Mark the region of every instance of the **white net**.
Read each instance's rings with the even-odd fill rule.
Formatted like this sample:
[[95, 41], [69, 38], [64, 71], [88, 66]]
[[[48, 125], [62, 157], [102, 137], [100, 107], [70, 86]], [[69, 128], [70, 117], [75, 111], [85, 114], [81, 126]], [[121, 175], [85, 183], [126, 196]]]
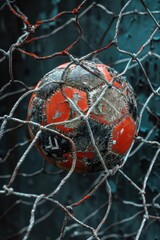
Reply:
[[[1, 202], [0, 217], [0, 238], [4, 240], [15, 239], [47, 239], [134, 239], [160, 239], [159, 223], [160, 219], [160, 180], [159, 173], [160, 167], [159, 158], [160, 146], [159, 139], [160, 113], [159, 109], [160, 91], [159, 73], [160, 69], [160, 54], [159, 41], [160, 17], [159, 1], [146, 1], [140, 0], [118, 1], [114, 0], [110, 1], [52, 1], [34, 2], [34, 7], [32, 1], [7, 1], [1, 1], [0, 10], [1, 25], [0, 30], [1, 35], [0, 44], [0, 64], [1, 88], [0, 92], [1, 110], [1, 123], [0, 136], [1, 140], [0, 177], [1, 182], [0, 195]], [[34, 146], [42, 131], [41, 126], [32, 142], [28, 133], [27, 109], [29, 100], [36, 84], [44, 74], [60, 64], [70, 61], [78, 65], [83, 60], [92, 60], [109, 65], [118, 71], [120, 76], [124, 74], [135, 90], [139, 112], [139, 129], [131, 148], [125, 157], [124, 161], [125, 165], [118, 166], [112, 171], [104, 171], [92, 174], [77, 174], [73, 172], [74, 165], [68, 173], [49, 164], [41, 157]]]

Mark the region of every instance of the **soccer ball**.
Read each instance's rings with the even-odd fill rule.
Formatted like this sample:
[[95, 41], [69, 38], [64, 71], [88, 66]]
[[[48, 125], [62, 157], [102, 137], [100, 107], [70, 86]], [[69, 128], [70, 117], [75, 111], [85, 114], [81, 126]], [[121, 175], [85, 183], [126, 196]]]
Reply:
[[[46, 127], [42, 132], [35, 145], [45, 159], [58, 167], [69, 171], [73, 163], [73, 143], [74, 141], [76, 152], [76, 163], [74, 171], [79, 173], [96, 172], [104, 169], [104, 164], [109, 169], [113, 168], [116, 164], [121, 164], [125, 155], [129, 149], [133, 141], [136, 132], [137, 124], [137, 106], [133, 90], [129, 83], [122, 76], [118, 77], [116, 71], [112, 68], [108, 66], [89, 61], [82, 61], [80, 65], [69, 63], [63, 64], [46, 74], [40, 81], [36, 87], [29, 104], [28, 109], [28, 120]], [[40, 128], [36, 125], [29, 123], [29, 131], [32, 139]]]

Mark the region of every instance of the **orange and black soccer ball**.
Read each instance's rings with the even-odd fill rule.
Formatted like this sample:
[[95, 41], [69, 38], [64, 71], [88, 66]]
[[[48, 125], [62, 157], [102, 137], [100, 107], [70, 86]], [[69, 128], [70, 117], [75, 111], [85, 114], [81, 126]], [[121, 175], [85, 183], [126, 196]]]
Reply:
[[[103, 64], [99, 64], [89, 61], [82, 61], [81, 66], [69, 63], [64, 64], [54, 69], [48, 73], [41, 79], [36, 88], [37, 91], [32, 95], [28, 108], [28, 120], [47, 127], [55, 131], [49, 131], [43, 130], [39, 138], [36, 143], [37, 148], [46, 160], [60, 168], [68, 170], [71, 168], [73, 160], [72, 153], [72, 145], [68, 138], [74, 142], [76, 147], [76, 158], [77, 156], [75, 171], [83, 173], [88, 172], [96, 172], [104, 169], [95, 148], [95, 143], [106, 165], [109, 169], [122, 162], [124, 156], [130, 148], [136, 132], [137, 122], [137, 106], [133, 90], [129, 83], [122, 77], [117, 77], [117, 72], [113, 69]], [[33, 124], [29, 124], [29, 133], [33, 139], [39, 128]]]

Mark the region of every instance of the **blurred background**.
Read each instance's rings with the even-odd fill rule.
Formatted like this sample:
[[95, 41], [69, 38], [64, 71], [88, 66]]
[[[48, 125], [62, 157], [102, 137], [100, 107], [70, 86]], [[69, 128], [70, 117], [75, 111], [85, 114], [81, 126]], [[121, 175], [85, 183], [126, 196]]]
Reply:
[[[137, 53], [148, 40], [148, 43], [137, 57], [140, 63], [133, 59], [125, 74], [135, 92], [138, 105], [139, 114], [144, 105], [153, 92], [149, 84], [150, 83], [155, 91], [160, 85], [160, 46], [160, 30], [155, 31], [157, 24], [160, 19], [160, 1], [120, 0], [94, 1], [88, 0], [79, 12], [79, 21], [83, 34], [79, 42], [69, 51], [76, 59], [105, 46], [114, 39], [118, 17], [123, 7], [128, 1], [128, 6], [124, 9], [118, 30], [118, 48], [114, 46], [93, 55], [89, 59], [94, 59], [112, 67], [120, 73], [124, 70], [133, 53]], [[0, 191], [0, 239], [7, 240], [18, 240], [24, 237], [29, 224], [32, 209], [35, 199], [13, 194], [4, 194], [3, 186], [7, 184], [19, 160], [29, 145], [30, 141], [27, 125], [9, 120], [0, 144]], [[25, 86], [31, 89], [35, 86], [43, 75], [57, 66], [71, 60], [66, 56], [59, 56], [49, 59], [39, 60], [15, 50], [11, 58], [2, 60], [4, 55], [2, 49], [0, 54], [0, 84], [1, 88], [0, 95], [0, 101], [1, 123], [4, 115], [8, 115], [13, 106], [26, 90]], [[134, 239], [142, 222], [144, 213], [144, 206], [141, 193], [118, 171], [115, 175], [108, 177], [112, 192], [112, 206], [108, 217], [99, 232], [99, 239], [121, 239], [125, 240]], [[130, 155], [122, 170], [131, 180], [141, 188], [159, 146], [153, 142], [160, 141], [160, 97], [154, 93], [142, 115], [139, 133], [139, 137], [151, 142], [145, 143], [139, 139], [136, 140]], [[32, 194], [48, 194], [54, 190], [65, 176], [65, 172], [45, 162], [36, 149], [32, 148], [23, 163], [11, 187], [17, 192]], [[77, 39], [79, 32], [75, 22], [75, 15], [66, 13], [55, 21], [40, 25], [31, 36], [38, 38], [29, 43], [25, 43], [21, 48], [38, 56], [46, 56], [63, 50]], [[48, 240], [59, 239], [65, 214], [63, 210], [47, 200], [37, 206], [35, 214], [35, 223], [28, 239], [39, 240]], [[146, 221], [140, 239], [153, 240], [160, 240], [160, 159], [158, 155], [148, 178], [145, 196], [149, 214], [155, 217]], [[41, 1], [36, 0], [21, 1], [10, 1], [12, 6], [22, 12], [28, 19], [31, 24], [35, 24], [39, 19], [49, 19], [61, 12], [74, 10], [82, 1], [61, 0]], [[83, 222], [95, 228], [103, 218], [108, 205], [108, 195], [105, 184], [102, 184], [92, 197], [73, 209], [73, 215]], [[97, 183], [100, 173], [79, 175], [74, 172], [54, 198], [66, 206], [78, 201]], [[0, 46], [6, 53], [24, 32], [24, 26], [23, 21], [10, 11], [5, 1], [0, 2]], [[90, 238], [91, 232], [80, 226], [72, 219], [68, 217], [64, 239], [74, 239], [78, 240]], [[25, 120], [27, 115], [27, 108], [31, 94], [21, 101], [14, 114], [15, 118]], [[14, 79], [13, 83], [6, 85], [10, 80], [11, 65]], [[12, 59], [12, 65], [8, 64]]]

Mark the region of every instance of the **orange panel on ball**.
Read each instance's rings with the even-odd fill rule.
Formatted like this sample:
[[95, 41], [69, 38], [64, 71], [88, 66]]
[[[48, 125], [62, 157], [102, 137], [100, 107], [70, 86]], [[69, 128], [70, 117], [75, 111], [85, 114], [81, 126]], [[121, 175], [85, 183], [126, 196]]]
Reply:
[[[60, 90], [54, 93], [47, 101], [46, 108], [47, 124], [56, 123], [70, 120], [75, 118], [78, 114], [73, 105], [67, 99], [67, 98], [71, 99], [80, 110], [80, 111], [84, 112], [88, 109], [87, 96], [86, 92], [80, 91], [82, 90], [75, 89], [71, 87], [64, 87], [63, 90]], [[77, 121], [76, 121], [71, 124], [66, 123], [58, 125], [55, 125], [57, 129], [58, 129], [64, 132], [71, 132], [77, 125]]]
[[136, 127], [135, 123], [131, 118], [130, 116], [126, 116], [124, 119], [113, 128], [112, 139], [112, 151], [119, 154], [123, 155], [127, 152], [131, 145], [135, 134]]
[[106, 67], [106, 65], [102, 64], [96, 64], [97, 67], [100, 72], [102, 72], [102, 73], [108, 82], [111, 82], [112, 78], [112, 77]]

